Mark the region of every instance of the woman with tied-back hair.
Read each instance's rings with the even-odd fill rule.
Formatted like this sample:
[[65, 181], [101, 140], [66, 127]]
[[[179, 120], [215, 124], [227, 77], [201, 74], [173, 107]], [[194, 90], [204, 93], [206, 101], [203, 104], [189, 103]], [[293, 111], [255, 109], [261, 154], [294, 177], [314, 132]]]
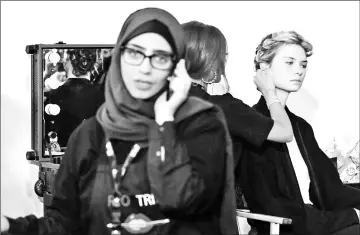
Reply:
[[[240, 162], [240, 178], [245, 197], [249, 207], [252, 212], [284, 217], [292, 219], [292, 225], [280, 225], [280, 234], [313, 235], [358, 235], [360, 231], [359, 221], [354, 208], [360, 209], [360, 190], [343, 184], [340, 179], [336, 168], [324, 152], [319, 148], [311, 125], [302, 118], [291, 112], [285, 104], [291, 92], [296, 92], [301, 88], [307, 71], [308, 59], [313, 54], [313, 46], [295, 31], [282, 31], [267, 35], [261, 42], [257, 48], [254, 62], [256, 69], [262, 69], [266, 71], [266, 76], [274, 81], [278, 98], [276, 102], [284, 107], [290, 119], [294, 134], [294, 140], [288, 143], [283, 144], [266, 141], [258, 148], [249, 145], [245, 146]], [[270, 116], [269, 105], [262, 96], [259, 101], [253, 108], [258, 112], [266, 116]], [[261, 221], [251, 221], [250, 223], [255, 226], [259, 234], [266, 234], [269, 230], [269, 224]]]
[[44, 93], [46, 99], [44, 103], [44, 107], [49, 104], [59, 106], [60, 112], [56, 115], [52, 115], [48, 113], [44, 112], [46, 137], [50, 131], [54, 131], [57, 133], [58, 141], [61, 147], [65, 147], [68, 141], [70, 135], [81, 122], [95, 115], [98, 108], [104, 103], [105, 99], [104, 92], [92, 83], [95, 75], [96, 55], [96, 49], [68, 49], [66, 53], [66, 57], [63, 63], [67, 78], [66, 82], [57, 88]]
[[[193, 21], [182, 24], [185, 34], [185, 41], [187, 69], [194, 85], [190, 88], [190, 95], [204, 99], [218, 105], [223, 111], [228, 124], [233, 143], [233, 148], [235, 163], [237, 163], [241, 154], [243, 144], [248, 142], [258, 147], [262, 145], [266, 140], [284, 143], [292, 140], [292, 130], [290, 121], [283, 107], [279, 103], [275, 102], [277, 99], [275, 92], [275, 87], [272, 79], [264, 78], [263, 71], [258, 70], [254, 80], [259, 90], [264, 96], [270, 106], [271, 116], [269, 117], [262, 115], [240, 100], [232, 96], [229, 92], [229, 85], [225, 73], [225, 69], [228, 53], [226, 38], [220, 30], [214, 26], [205, 24], [197, 21]], [[239, 173], [236, 167], [235, 173], [237, 178]], [[239, 208], [242, 200], [238, 200]], [[226, 93], [221, 95], [214, 95], [219, 93]], [[241, 195], [236, 198], [240, 199]]]

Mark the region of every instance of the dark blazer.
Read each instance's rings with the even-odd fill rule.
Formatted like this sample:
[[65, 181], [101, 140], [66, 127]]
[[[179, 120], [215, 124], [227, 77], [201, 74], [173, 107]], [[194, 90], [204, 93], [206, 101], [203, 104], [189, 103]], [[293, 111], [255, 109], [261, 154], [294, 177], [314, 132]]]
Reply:
[[[310, 124], [300, 117], [290, 112], [287, 106], [285, 109], [291, 121], [296, 141], [302, 156], [308, 168], [311, 181], [309, 191], [310, 199], [314, 205], [305, 205], [302, 199], [294, 169], [288, 152], [287, 145], [268, 141], [266, 141], [258, 148], [248, 145], [245, 146], [241, 160], [241, 175], [239, 183], [243, 189], [246, 200], [251, 211], [278, 216], [291, 218], [294, 223], [290, 226], [282, 225], [280, 229], [284, 232], [289, 232], [297, 234], [326, 234], [341, 227], [345, 227], [358, 222], [353, 208], [360, 208], [360, 190], [344, 185], [341, 181], [337, 171], [333, 164], [323, 151], [319, 147], [315, 138], [313, 130]], [[271, 116], [266, 104], [265, 100], [262, 96], [259, 102], [252, 108], [267, 116]], [[251, 221], [260, 232], [269, 232], [269, 224], [257, 221]], [[340, 223], [340, 217], [348, 219]]]
[[212, 103], [220, 107], [222, 110], [225, 116], [233, 143], [234, 166], [236, 166], [242, 152], [243, 143], [248, 143], [257, 147], [264, 143], [268, 136], [274, 124], [274, 120], [255, 111], [241, 100], [234, 97], [229, 93], [222, 95], [210, 95], [198, 85], [194, 84], [191, 88], [189, 94], [203, 99]]

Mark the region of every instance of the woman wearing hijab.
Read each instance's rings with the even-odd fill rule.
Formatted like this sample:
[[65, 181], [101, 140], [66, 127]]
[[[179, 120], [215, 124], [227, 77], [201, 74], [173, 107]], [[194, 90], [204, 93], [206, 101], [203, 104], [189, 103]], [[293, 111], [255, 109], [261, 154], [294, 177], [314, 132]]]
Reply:
[[[105, 102], [99, 109], [95, 118], [87, 119], [71, 135], [64, 158], [55, 179], [52, 204], [45, 212], [45, 217], [39, 219], [32, 215], [16, 219], [2, 217], [2, 230], [15, 234], [169, 234], [205, 235], [216, 234], [232, 235], [237, 233], [232, 168], [231, 143], [224, 117], [218, 108], [200, 99], [186, 97], [192, 81], [185, 70], [184, 55], [183, 32], [179, 23], [172, 15], [163, 10], [155, 8], [147, 8], [135, 12], [128, 17], [123, 26], [114, 49], [105, 88]], [[168, 78], [171, 74], [173, 78], [168, 86]], [[167, 88], [173, 91], [170, 95]]]

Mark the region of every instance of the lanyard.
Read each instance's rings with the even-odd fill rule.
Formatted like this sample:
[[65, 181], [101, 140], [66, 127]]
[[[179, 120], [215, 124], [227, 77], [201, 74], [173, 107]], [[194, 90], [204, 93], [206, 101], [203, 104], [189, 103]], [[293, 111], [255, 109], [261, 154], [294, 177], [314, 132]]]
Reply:
[[[136, 144], [133, 145], [121, 168], [118, 172], [116, 159], [113, 147], [110, 141], [107, 141], [106, 146], [106, 153], [110, 161], [111, 169], [111, 173], [114, 184], [114, 189], [113, 194], [108, 196], [108, 207], [111, 213], [112, 217], [112, 222], [107, 224], [107, 226], [111, 232], [111, 235], [121, 235], [120, 227], [123, 227], [132, 234], [131, 230], [136, 231], [140, 229], [150, 230], [153, 226], [165, 224], [171, 221], [168, 219], [164, 219], [153, 221], [143, 221], [144, 224], [135, 226], [129, 222], [121, 223], [120, 219], [121, 215], [120, 207], [125, 207], [130, 206], [130, 198], [127, 194], [123, 194], [119, 191], [123, 178], [127, 171], [128, 167], [135, 158], [140, 150], [141, 149], [140, 145]], [[164, 161], [165, 153], [164, 147], [162, 145], [161, 150], [161, 160]]]
[[[119, 190], [122, 180], [126, 173], [128, 167], [133, 160], [137, 155], [140, 150], [140, 146], [138, 144], [134, 144], [126, 158], [123, 165], [121, 167], [120, 172], [118, 171], [116, 159], [113, 147], [110, 141], [107, 141], [106, 146], [106, 154], [110, 160], [111, 172], [112, 177], [114, 184], [114, 191], [112, 195], [109, 195], [108, 206], [112, 216], [112, 222], [106, 225], [111, 230], [111, 235], [121, 235], [120, 229], [121, 227], [121, 223], [120, 219], [121, 215], [121, 211], [120, 210], [121, 206], [130, 206], [130, 199], [128, 195], [122, 194]], [[119, 172], [120, 174], [118, 177]]]
[[120, 172], [120, 174], [119, 181], [117, 176], [118, 174], [117, 164], [115, 154], [113, 148], [113, 147], [110, 141], [109, 140], [106, 144], [106, 153], [109, 158], [111, 162], [110, 164], [111, 166], [111, 173], [114, 183], [114, 190], [117, 191], [117, 187], [115, 186], [119, 186], [121, 182], [127, 171], [127, 169], [130, 164], [137, 155], [140, 150], [140, 145], [136, 144], [133, 145], [122, 166]]

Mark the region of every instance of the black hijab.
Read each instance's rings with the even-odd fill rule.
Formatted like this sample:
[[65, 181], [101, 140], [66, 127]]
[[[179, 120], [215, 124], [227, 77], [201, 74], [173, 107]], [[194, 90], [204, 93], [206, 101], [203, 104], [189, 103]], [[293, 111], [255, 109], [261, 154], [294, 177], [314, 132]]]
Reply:
[[[182, 28], [178, 21], [172, 15], [165, 11], [157, 8], [145, 8], [132, 13], [127, 19], [124, 24], [112, 53], [112, 57], [110, 67], [107, 75], [105, 87], [105, 102], [99, 109], [97, 113], [97, 119], [103, 128], [108, 138], [113, 138], [134, 141], [147, 146], [148, 138], [148, 129], [149, 125], [153, 125], [155, 121], [154, 106], [157, 97], [163, 92], [165, 88], [153, 97], [147, 100], [143, 100], [137, 99], [131, 96], [122, 79], [120, 62], [121, 54], [120, 48], [130, 40], [139, 35], [148, 32], [154, 32], [163, 36], [173, 48], [176, 57], [174, 65], [184, 57], [185, 48], [184, 45], [184, 36]], [[196, 98], [189, 97], [179, 108], [175, 115], [175, 122], [177, 123], [186, 118], [213, 107], [211, 104]]]

